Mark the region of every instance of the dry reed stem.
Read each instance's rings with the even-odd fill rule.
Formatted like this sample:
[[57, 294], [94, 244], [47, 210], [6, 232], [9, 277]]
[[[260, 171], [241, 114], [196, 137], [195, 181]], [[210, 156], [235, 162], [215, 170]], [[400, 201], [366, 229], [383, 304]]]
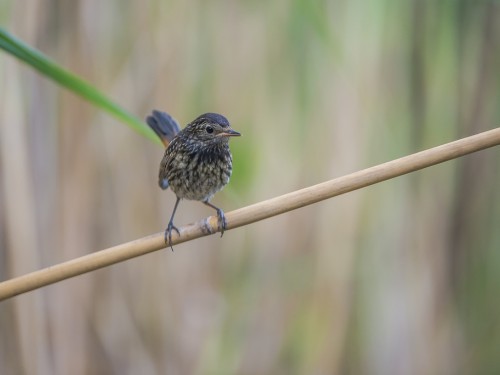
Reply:
[[[367, 186], [465, 155], [474, 152], [500, 144], [500, 127], [488, 131], [407, 156], [322, 183], [261, 202], [230, 212], [226, 214], [228, 230], [249, 224]], [[5, 281], [0, 284], [0, 301], [66, 279], [164, 248], [164, 233], [162, 232], [130, 242], [119, 245]], [[217, 219], [212, 216], [180, 228], [180, 235], [173, 233], [172, 241], [174, 245], [217, 232]]]

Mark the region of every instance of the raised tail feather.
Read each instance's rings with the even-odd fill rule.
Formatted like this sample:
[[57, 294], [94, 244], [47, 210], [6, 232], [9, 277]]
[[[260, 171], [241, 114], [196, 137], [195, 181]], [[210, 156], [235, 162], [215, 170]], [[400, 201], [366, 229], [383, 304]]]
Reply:
[[151, 115], [146, 118], [146, 122], [151, 128], [158, 136], [166, 147], [180, 130], [180, 128], [176, 120], [172, 118], [169, 114], [157, 110], [153, 110]]

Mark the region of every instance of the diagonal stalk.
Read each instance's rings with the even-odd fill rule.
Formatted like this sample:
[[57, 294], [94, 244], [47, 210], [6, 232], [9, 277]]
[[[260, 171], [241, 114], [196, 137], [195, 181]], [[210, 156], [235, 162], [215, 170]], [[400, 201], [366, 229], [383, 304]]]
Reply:
[[[397, 159], [322, 183], [264, 201], [230, 212], [226, 214], [227, 230], [239, 227], [274, 216], [383, 181], [393, 178], [500, 144], [500, 127]], [[85, 273], [158, 250], [166, 247], [164, 240], [164, 233], [162, 232], [100, 251], [5, 281], [0, 284], [0, 301], [51, 284]], [[218, 227], [217, 218], [212, 216], [178, 229], [181, 234], [173, 233], [172, 244], [177, 244], [215, 233]]]

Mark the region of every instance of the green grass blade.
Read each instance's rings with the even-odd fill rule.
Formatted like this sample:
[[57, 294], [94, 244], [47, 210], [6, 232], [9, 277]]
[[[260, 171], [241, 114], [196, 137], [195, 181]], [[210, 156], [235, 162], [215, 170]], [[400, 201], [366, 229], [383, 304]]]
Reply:
[[0, 27], [0, 48], [6, 51], [58, 83], [63, 86], [79, 95], [95, 105], [103, 109], [141, 134], [154, 141], [160, 144], [160, 140], [146, 124], [109, 99], [93, 86], [81, 78], [64, 69], [51, 60], [40, 52], [21, 41]]

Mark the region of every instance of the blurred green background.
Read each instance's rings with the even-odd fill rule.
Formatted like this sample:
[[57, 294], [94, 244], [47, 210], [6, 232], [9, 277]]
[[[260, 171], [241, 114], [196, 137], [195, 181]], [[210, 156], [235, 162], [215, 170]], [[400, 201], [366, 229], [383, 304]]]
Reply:
[[[500, 374], [500, 151], [497, 147], [226, 233], [176, 246], [174, 253], [163, 250], [14, 298], [0, 304], [0, 373], [13, 374]], [[228, 211], [500, 125], [500, 1], [349, 0], [205, 1], [0, 0], [0, 25], [92, 84], [141, 119], [154, 108], [166, 110], [184, 125], [204, 111], [222, 112], [244, 136], [231, 142], [235, 165], [231, 183], [212, 201]], [[156, 177], [163, 149], [5, 53], [0, 52], [0, 279], [3, 280], [163, 230], [174, 206], [174, 194], [159, 190]], [[183, 202], [175, 218], [178, 226], [214, 213], [197, 202]]]

